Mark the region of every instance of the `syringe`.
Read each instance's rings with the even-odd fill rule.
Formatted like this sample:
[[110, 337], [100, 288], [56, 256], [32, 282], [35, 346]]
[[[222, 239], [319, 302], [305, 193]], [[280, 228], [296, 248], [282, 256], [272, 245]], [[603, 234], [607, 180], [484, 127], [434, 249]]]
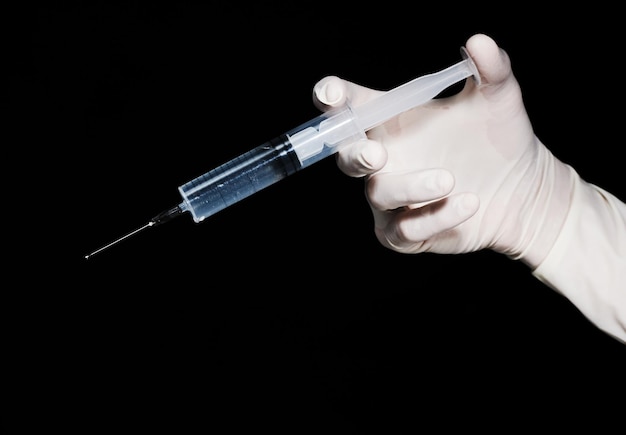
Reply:
[[85, 256], [86, 259], [146, 228], [165, 223], [186, 212], [191, 213], [193, 220], [197, 223], [304, 168], [337, 152], [341, 145], [366, 137], [366, 132], [405, 111], [418, 106], [430, 100], [452, 85], [470, 76], [479, 84], [480, 77], [476, 66], [463, 46], [461, 52], [463, 60], [439, 72], [421, 76], [395, 88], [360, 106], [352, 107], [348, 104], [343, 108], [331, 110], [257, 147], [182, 185], [178, 189], [182, 199], [182, 203], [160, 213], [143, 226]]

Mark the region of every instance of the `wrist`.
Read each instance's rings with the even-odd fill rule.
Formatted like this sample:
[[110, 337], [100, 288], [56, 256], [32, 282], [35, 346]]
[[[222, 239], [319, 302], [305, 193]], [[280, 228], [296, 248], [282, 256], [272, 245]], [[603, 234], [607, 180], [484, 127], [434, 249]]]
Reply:
[[566, 219], [570, 208], [573, 182], [576, 175], [572, 168], [560, 161], [541, 143], [539, 147], [541, 155], [537, 158], [541, 163], [529, 186], [527, 200], [520, 212], [519, 220], [522, 230], [515, 248], [509, 256], [514, 259], [521, 261], [533, 269], [539, 266], [547, 256], [556, 241]]

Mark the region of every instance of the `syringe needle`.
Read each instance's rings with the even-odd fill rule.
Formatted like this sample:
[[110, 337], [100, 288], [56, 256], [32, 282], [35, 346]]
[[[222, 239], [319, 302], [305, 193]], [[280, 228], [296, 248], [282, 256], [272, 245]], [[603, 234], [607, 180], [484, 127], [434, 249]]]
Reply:
[[162, 224], [171, 220], [176, 217], [181, 215], [184, 211], [181, 205], [177, 205], [160, 213], [156, 216], [151, 219], [148, 223], [137, 229], [98, 249], [90, 254], [84, 256], [85, 259], [88, 259], [92, 256], [104, 250], [141, 231], [149, 227]]
[[89, 254], [83, 258], [88, 259], [92, 256], [112, 246], [133, 235], [139, 232], [148, 227], [152, 226], [156, 224], [154, 221], [149, 222], [143, 226], [131, 232], [104, 246]]

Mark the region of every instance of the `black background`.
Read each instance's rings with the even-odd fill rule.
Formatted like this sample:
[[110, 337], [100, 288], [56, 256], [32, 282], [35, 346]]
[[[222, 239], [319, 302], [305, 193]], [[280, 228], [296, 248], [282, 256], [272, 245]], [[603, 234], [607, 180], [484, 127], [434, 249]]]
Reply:
[[415, 433], [426, 427], [509, 430], [593, 422], [597, 431], [623, 419], [625, 347], [592, 326], [566, 299], [536, 281], [525, 266], [488, 251], [456, 256], [396, 254], [377, 244], [361, 180], [347, 178], [329, 158], [195, 225], [188, 215], [143, 232], [86, 261], [82, 256], [146, 223], [155, 214], [180, 202], [177, 186], [319, 114], [311, 102], [312, 86], [330, 73], [382, 91], [459, 61], [459, 49], [473, 33], [486, 32], [508, 52], [536, 133], [560, 159], [576, 167], [584, 178], [624, 198], [621, 58], [623, 38], [610, 10], [570, 9], [549, 14], [540, 6], [494, 7], [484, 3], [437, 8], [394, 2], [353, 6], [309, 2], [257, 2], [247, 5], [206, 2], [50, 2], [6, 14], [11, 30], [5, 42], [9, 110], [6, 148], [7, 234], [7, 268], [5, 332], [7, 422], [15, 433], [35, 427], [67, 433], [119, 432], [224, 433]]

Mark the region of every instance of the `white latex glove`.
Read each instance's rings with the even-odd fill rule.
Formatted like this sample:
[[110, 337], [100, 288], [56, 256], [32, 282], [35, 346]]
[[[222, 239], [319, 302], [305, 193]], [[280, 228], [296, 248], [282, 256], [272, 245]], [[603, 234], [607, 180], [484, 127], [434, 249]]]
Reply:
[[[337, 153], [338, 165], [347, 175], [366, 176], [366, 194], [374, 215], [376, 235], [382, 244], [399, 252], [463, 253], [488, 248], [525, 261], [533, 267], [541, 262], [552, 245], [564, 220], [569, 203], [570, 169], [557, 160], [535, 136], [524, 107], [519, 86], [512, 72], [508, 56], [491, 38], [481, 34], [472, 36], [465, 45], [481, 74], [481, 83], [478, 87], [472, 79], [468, 79], [463, 90], [452, 97], [433, 100], [403, 114], [368, 132], [369, 139], [344, 148]], [[341, 105], [348, 99], [354, 107], [375, 97], [381, 93], [332, 76], [321, 80], [314, 88], [314, 103], [322, 110]]]
[[[411, 253], [428, 252], [450, 254], [490, 249], [525, 262], [536, 277], [565, 296], [598, 327], [621, 341], [626, 341], [626, 205], [608, 192], [586, 182], [569, 166], [556, 159], [535, 135], [524, 106], [520, 88], [512, 72], [508, 55], [487, 35], [477, 34], [468, 39], [466, 48], [476, 64], [481, 76], [480, 86], [469, 78], [460, 93], [448, 98], [435, 99], [403, 114], [368, 132], [367, 139], [340, 149], [337, 154], [338, 167], [349, 176], [365, 178], [367, 199], [373, 212], [376, 236], [383, 245], [398, 252]], [[314, 103], [322, 110], [342, 105], [348, 100], [355, 106], [376, 97], [380, 92], [331, 76], [320, 80], [314, 88]]]

